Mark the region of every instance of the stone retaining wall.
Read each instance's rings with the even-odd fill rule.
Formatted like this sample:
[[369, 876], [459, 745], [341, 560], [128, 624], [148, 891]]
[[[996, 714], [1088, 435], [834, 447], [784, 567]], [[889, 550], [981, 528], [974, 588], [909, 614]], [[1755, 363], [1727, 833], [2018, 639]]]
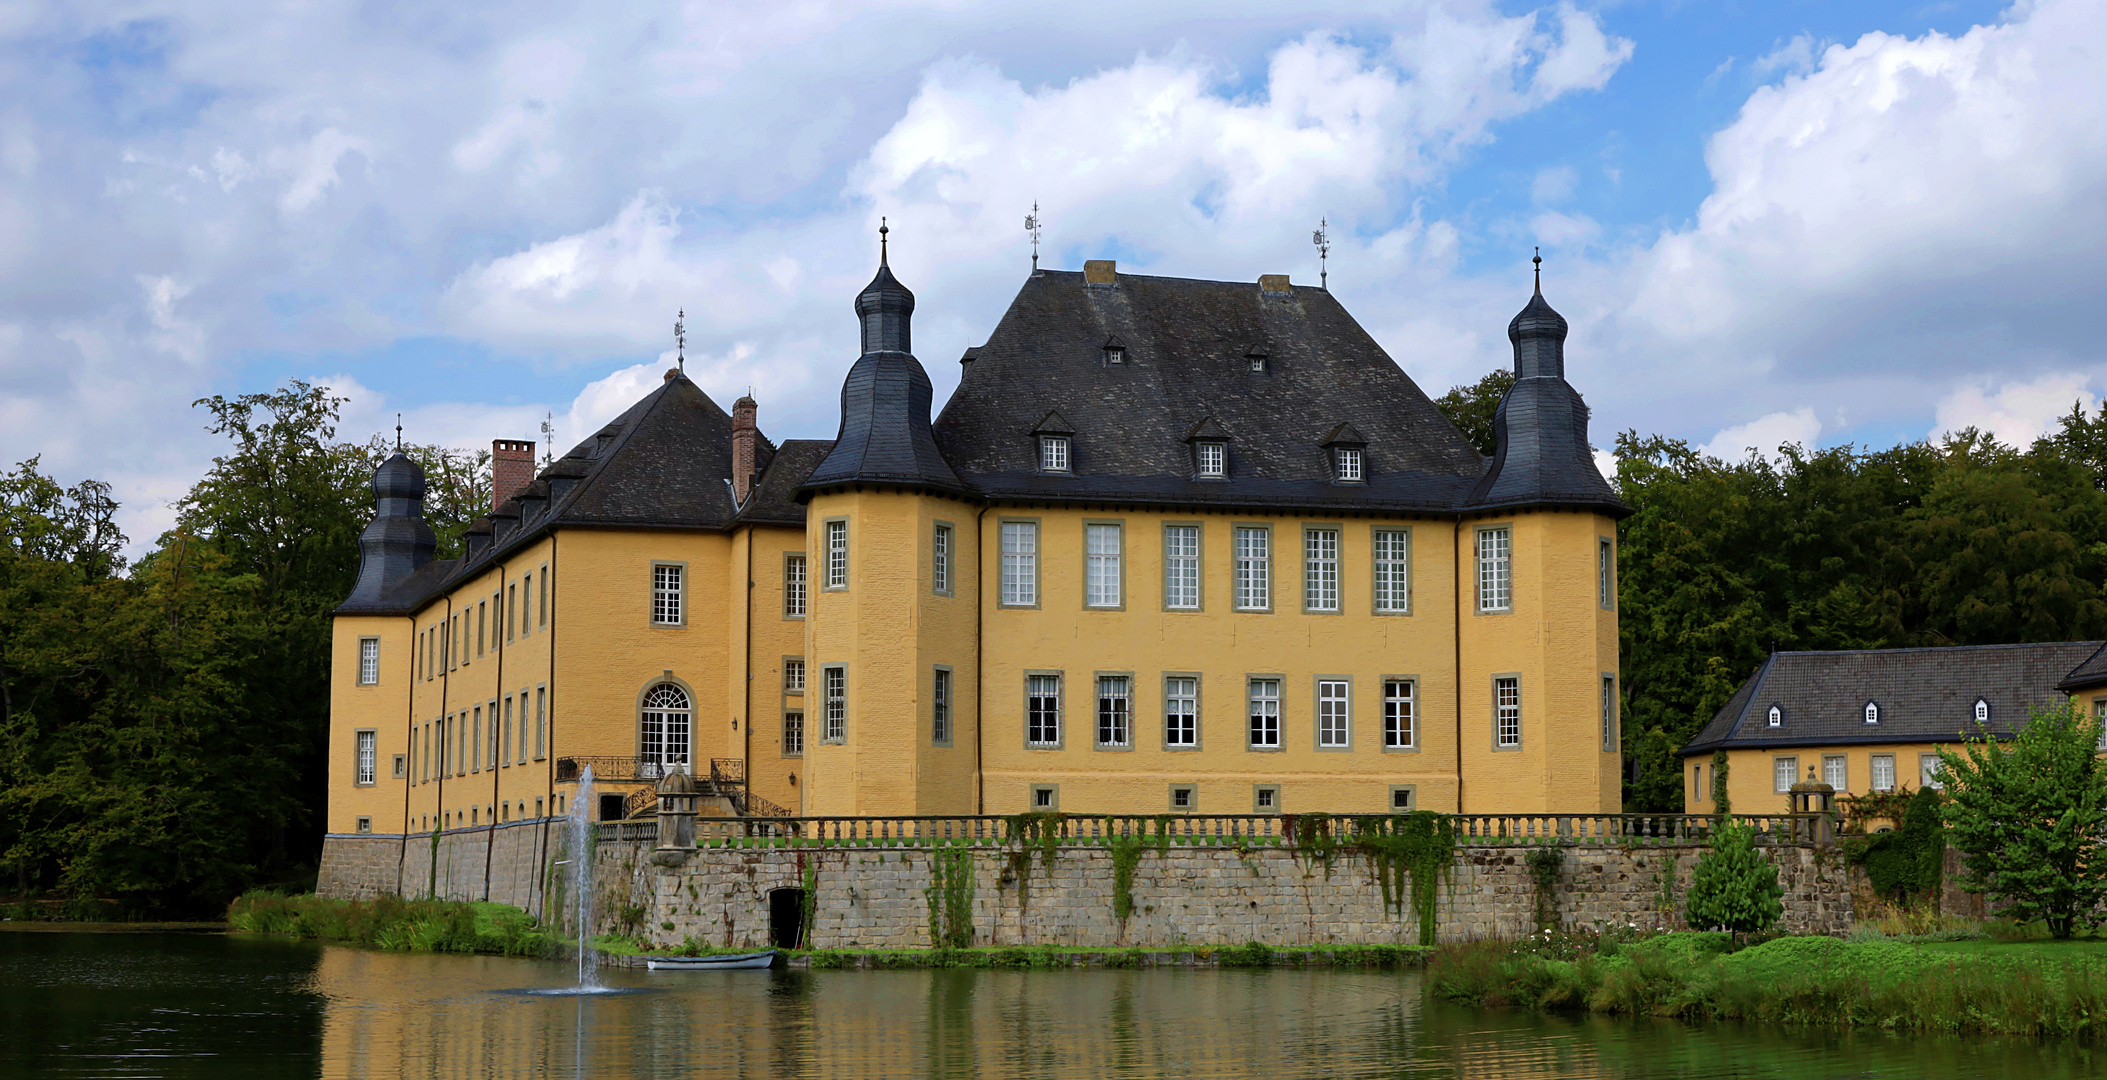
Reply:
[[427, 831], [408, 835], [332, 834], [326, 837], [317, 886], [319, 896], [344, 899], [368, 899], [381, 895], [458, 900], [492, 900], [539, 913], [543, 905], [544, 869], [559, 841], [565, 823], [557, 819], [536, 819], [483, 827], [443, 831], [436, 835]]

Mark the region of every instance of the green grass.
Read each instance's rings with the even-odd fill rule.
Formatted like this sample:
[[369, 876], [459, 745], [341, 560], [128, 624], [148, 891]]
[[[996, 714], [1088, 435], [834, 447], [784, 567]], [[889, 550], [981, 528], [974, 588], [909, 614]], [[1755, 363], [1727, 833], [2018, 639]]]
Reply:
[[369, 901], [346, 901], [320, 898], [312, 894], [288, 896], [257, 890], [236, 899], [228, 906], [227, 923], [237, 931], [286, 935], [302, 939], [408, 951], [480, 953], [535, 957], [550, 955], [556, 942], [538, 928], [528, 912], [498, 903], [425, 900], [408, 901], [386, 896]]
[[1430, 991], [1469, 1004], [1683, 1018], [1687, 1020], [1734, 1019], [1799, 1026], [1866, 1027], [1904, 1031], [2070, 1037], [2095, 1041], [2107, 1035], [2107, 942], [1845, 940], [1826, 937], [1782, 937], [1738, 950], [1724, 934], [1669, 934], [1558, 960], [1534, 954], [1524, 944], [1482, 943], [1445, 950], [1429, 964]]
[[[1007, 969], [1063, 968], [1080, 966], [1143, 967], [1151, 954], [1189, 957], [1199, 963], [1230, 967], [1290, 967], [1313, 966], [1380, 968], [1418, 965], [1436, 950], [1412, 945], [1346, 945], [1271, 947], [1255, 942], [1246, 945], [1220, 948], [1141, 949], [1088, 949], [1047, 946], [977, 947], [954, 949], [913, 948], [909, 949], [856, 948], [781, 950], [786, 956], [805, 959], [816, 969], [865, 967], [887, 969], [954, 968]], [[703, 944], [691, 937], [672, 949], [655, 949], [635, 938], [611, 935], [593, 939], [591, 947], [616, 956], [702, 956], [759, 951], [753, 947], [726, 948]]]

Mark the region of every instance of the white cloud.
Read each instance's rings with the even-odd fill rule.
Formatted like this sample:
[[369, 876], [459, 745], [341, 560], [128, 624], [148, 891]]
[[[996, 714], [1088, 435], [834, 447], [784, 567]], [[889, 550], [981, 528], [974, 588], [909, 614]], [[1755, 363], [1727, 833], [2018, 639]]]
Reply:
[[1812, 408], [1804, 407], [1791, 412], [1777, 412], [1721, 431], [1700, 449], [1704, 454], [1730, 462], [1741, 462], [1753, 454], [1776, 460], [1780, 447], [1790, 444], [1810, 449], [1814, 448], [1822, 427]]
[[2099, 407], [2098, 396], [2091, 390], [2092, 376], [2077, 372], [2050, 372], [2028, 382], [2006, 381], [1993, 390], [1990, 377], [1969, 380], [1938, 401], [1935, 424], [1927, 436], [1934, 439], [1971, 427], [1994, 436], [2000, 442], [2024, 449], [2055, 428], [2057, 421], [2070, 413], [2075, 405], [2091, 413]]
[[[332, 127], [320, 131], [302, 145], [272, 152], [270, 163], [279, 171], [290, 174], [291, 180], [279, 201], [280, 208], [289, 213], [299, 213], [312, 207], [340, 180], [339, 164], [346, 155], [358, 153], [370, 156], [371, 150], [366, 140], [348, 135]], [[228, 186], [223, 173], [222, 187]]]
[[1532, 181], [1532, 201], [1540, 205], [1554, 205], [1565, 202], [1571, 198], [1577, 184], [1578, 174], [1573, 167], [1565, 165], [1540, 169]]
[[1790, 74], [1803, 74], [1813, 68], [1818, 47], [1812, 36], [1806, 33], [1801, 33], [1753, 62], [1752, 68], [1757, 77], [1767, 77], [1781, 71]]

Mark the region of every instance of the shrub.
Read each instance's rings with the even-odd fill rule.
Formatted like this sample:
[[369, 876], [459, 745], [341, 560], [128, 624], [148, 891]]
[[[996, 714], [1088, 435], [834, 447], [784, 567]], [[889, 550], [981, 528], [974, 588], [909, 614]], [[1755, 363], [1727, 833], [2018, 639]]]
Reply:
[[1732, 819], [1722, 819], [1713, 831], [1710, 850], [1698, 858], [1688, 895], [1687, 922], [1695, 930], [1722, 928], [1739, 933], [1769, 929], [1782, 915], [1782, 891], [1776, 869], [1756, 850], [1750, 826]]
[[2007, 902], [2006, 914], [2023, 921], [2044, 920], [2055, 938], [2068, 938], [2077, 927], [2099, 924], [2107, 896], [2107, 857], [2098, 840], [2107, 827], [2107, 767], [2096, 753], [2101, 725], [2072, 702], [2055, 707], [2038, 707], [2008, 745], [1991, 741], [1986, 734], [1966, 741], [1962, 753], [1940, 750], [1941, 767], [1949, 793], [1944, 815], [1952, 844], [1965, 855], [1961, 887]]
[[1945, 842], [1941, 816], [1941, 796], [1937, 788], [1920, 788], [1909, 801], [1899, 830], [1876, 834], [1852, 851], [1852, 860], [1862, 865], [1876, 894], [1889, 901], [1907, 903], [1936, 894], [1942, 873]]

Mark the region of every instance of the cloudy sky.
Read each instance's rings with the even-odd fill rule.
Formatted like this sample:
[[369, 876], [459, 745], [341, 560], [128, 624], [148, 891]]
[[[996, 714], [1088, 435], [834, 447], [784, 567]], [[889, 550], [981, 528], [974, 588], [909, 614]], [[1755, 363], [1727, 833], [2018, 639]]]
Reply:
[[216, 449], [191, 401], [309, 378], [350, 396], [344, 434], [361, 438], [403, 419], [411, 438], [466, 446], [529, 436], [552, 414], [560, 452], [650, 387], [670, 360], [674, 311], [687, 310], [689, 372], [722, 401], [752, 387], [771, 437], [831, 437], [839, 380], [857, 351], [850, 300], [872, 270], [878, 216], [891, 219], [895, 269], [919, 295], [917, 349], [944, 397], [964, 348], [982, 341], [1030, 266], [1023, 214], [1041, 206], [1047, 266], [1116, 257], [1125, 271], [1238, 280], [1281, 271], [1314, 283], [1313, 226], [1330, 220], [1332, 288], [1423, 388], [1434, 394], [1506, 362], [1505, 322], [1527, 297], [1530, 247], [1543, 246], [1547, 295], [1573, 322], [1568, 375], [1593, 406], [1598, 444], [1625, 428], [1672, 434], [1732, 455], [1785, 441], [1894, 443], [1973, 423], [2022, 441], [2107, 384], [2100, 311], [2107, 260], [2107, 9], [2095, 2], [1923, 2], [1283, 3], [1230, 0], [1045, 4], [451, 4], [14, 1], [0, 6], [0, 465], [37, 455], [62, 479], [111, 479], [135, 540], [151, 539]]

